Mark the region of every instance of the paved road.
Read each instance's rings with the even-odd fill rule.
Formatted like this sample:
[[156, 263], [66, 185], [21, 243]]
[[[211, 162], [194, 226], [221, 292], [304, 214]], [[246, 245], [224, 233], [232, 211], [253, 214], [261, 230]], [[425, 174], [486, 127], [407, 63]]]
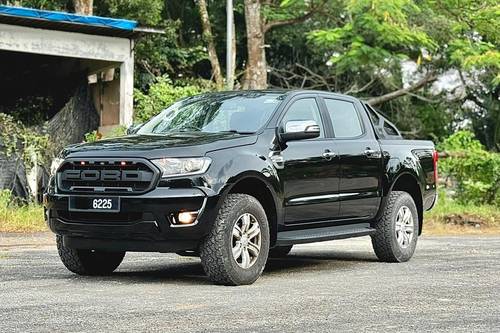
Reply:
[[262, 277], [253, 286], [233, 287], [213, 286], [204, 276], [199, 260], [195, 258], [184, 258], [169, 254], [128, 254], [117, 272], [108, 278], [80, 277], [67, 272], [59, 261], [50, 236], [42, 234], [38, 236], [20, 237], [0, 237], [0, 332], [31, 332], [78, 331], [97, 332], [126, 331], [197, 332], [262, 332], [395, 331], [500, 332], [500, 237], [426, 237], [420, 239], [416, 255], [411, 262], [402, 264], [377, 263], [368, 238], [363, 238], [297, 246], [287, 259], [270, 261]]

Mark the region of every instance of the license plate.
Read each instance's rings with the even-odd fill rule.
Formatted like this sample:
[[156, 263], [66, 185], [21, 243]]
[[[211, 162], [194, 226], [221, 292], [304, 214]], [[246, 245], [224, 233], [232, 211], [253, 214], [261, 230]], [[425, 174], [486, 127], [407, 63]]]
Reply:
[[106, 212], [120, 212], [120, 201], [118, 197], [69, 197], [69, 210], [71, 211]]

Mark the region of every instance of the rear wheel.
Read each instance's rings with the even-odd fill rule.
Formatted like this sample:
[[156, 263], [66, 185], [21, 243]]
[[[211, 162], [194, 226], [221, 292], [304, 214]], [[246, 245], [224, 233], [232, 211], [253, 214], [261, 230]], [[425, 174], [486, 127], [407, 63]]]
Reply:
[[418, 234], [418, 215], [416, 207], [412, 197], [407, 192], [397, 191], [392, 191], [388, 198], [384, 213], [375, 225], [376, 232], [372, 237], [372, 245], [377, 256], [380, 260], [388, 262], [403, 262], [407, 261], [412, 257], [416, 247]]
[[269, 250], [269, 257], [272, 258], [279, 258], [287, 256], [291, 250], [293, 246], [294, 245], [291, 245], [287, 246], [277, 246]]
[[81, 275], [107, 275], [112, 273], [121, 263], [126, 252], [113, 252], [94, 250], [82, 250], [65, 247], [61, 236], [57, 235], [56, 238], [58, 252], [61, 260], [67, 269], [74, 273]]
[[269, 249], [269, 227], [265, 212], [259, 201], [250, 195], [242, 194], [229, 194], [222, 204], [211, 231], [200, 245], [200, 256], [203, 268], [210, 279], [216, 284], [239, 285], [250, 284], [256, 281], [263, 271], [267, 260]]

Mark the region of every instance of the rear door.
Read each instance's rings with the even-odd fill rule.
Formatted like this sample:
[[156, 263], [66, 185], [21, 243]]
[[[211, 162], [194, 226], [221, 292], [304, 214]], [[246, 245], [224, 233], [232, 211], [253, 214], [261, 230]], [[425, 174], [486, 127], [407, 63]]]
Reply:
[[334, 146], [340, 158], [340, 168], [341, 178], [339, 187], [340, 205], [339, 217], [344, 219], [369, 219], [375, 216], [380, 206], [382, 173], [382, 152], [371, 127], [363, 124], [369, 124], [369, 120], [360, 103], [352, 99], [339, 97], [332, 98], [324, 96], [321, 104], [325, 108], [333, 133]]
[[285, 167], [277, 171], [282, 183], [284, 196], [285, 216], [284, 223], [289, 224], [330, 220], [338, 218], [339, 209], [338, 194], [340, 180], [338, 158], [332, 154], [332, 147], [325, 123], [326, 117], [319, 107], [319, 100], [316, 95], [299, 95], [288, 104], [284, 114], [279, 122], [279, 126], [283, 126], [289, 120], [314, 120], [320, 127], [320, 138], [287, 142], [281, 153]]

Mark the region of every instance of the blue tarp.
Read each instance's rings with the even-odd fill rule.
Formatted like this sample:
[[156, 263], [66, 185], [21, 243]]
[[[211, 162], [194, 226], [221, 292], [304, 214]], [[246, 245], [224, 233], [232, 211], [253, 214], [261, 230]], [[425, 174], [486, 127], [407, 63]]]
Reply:
[[40, 10], [33, 9], [0, 5], [0, 15], [7, 15], [19, 17], [39, 19], [64, 23], [75, 23], [96, 26], [106, 27], [131, 31], [137, 26], [137, 22], [123, 19], [117, 19], [94, 16], [87, 16], [63, 12]]

